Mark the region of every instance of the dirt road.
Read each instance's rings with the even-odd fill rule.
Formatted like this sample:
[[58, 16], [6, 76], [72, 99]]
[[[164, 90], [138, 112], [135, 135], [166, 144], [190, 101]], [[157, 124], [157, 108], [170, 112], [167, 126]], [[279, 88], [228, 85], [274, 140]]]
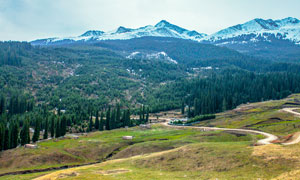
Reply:
[[271, 144], [272, 142], [273, 141], [278, 139], [278, 137], [272, 134], [255, 130], [239, 129], [225, 128], [209, 127], [205, 127], [187, 126], [179, 126], [167, 124], [169, 123], [168, 121], [162, 124], [169, 127], [184, 128], [190, 128], [199, 129], [203, 131], [227, 131], [242, 132], [250, 134], [258, 134], [262, 135], [266, 137], [265, 139], [262, 139], [257, 142], [258, 145], [262, 145]]
[[[296, 144], [300, 142], [300, 132], [296, 132], [298, 133], [295, 133], [289, 141], [285, 143], [281, 143], [284, 145], [289, 145]], [[281, 111], [293, 114], [298, 117], [300, 117], [300, 113], [295, 111], [296, 110], [300, 108], [285, 108], [281, 110]]]
[[[229, 131], [242, 132], [252, 134], [259, 134], [265, 136], [266, 138], [258, 141], [257, 144], [260, 145], [272, 144], [273, 141], [278, 139], [278, 137], [272, 134], [255, 130], [239, 129], [224, 128], [210, 127], [205, 127], [187, 126], [180, 126], [172, 125], [168, 124], [170, 120], [166, 120], [168, 121], [162, 124], [169, 127], [174, 127], [178, 128], [182, 127], [183, 128], [192, 128], [199, 129], [203, 131], [219, 131], [217, 130], [224, 131]], [[282, 143], [282, 145], [290, 145], [295, 144], [300, 142], [300, 132], [296, 133], [295, 133], [291, 139], [287, 142], [286, 143]], [[300, 109], [298, 108], [285, 108], [280, 110], [280, 111], [284, 112], [291, 113], [299, 117], [300, 117], [300, 113], [294, 111], [297, 109]]]

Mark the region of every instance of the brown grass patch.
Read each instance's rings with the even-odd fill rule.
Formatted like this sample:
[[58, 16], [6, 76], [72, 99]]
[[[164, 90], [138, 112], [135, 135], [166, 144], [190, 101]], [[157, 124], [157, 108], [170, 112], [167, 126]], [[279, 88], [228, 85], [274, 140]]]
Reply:
[[263, 159], [267, 161], [283, 159], [289, 160], [298, 161], [300, 162], [300, 149], [298, 148], [285, 147], [280, 145], [271, 144], [269, 145], [259, 146], [255, 146], [253, 151], [252, 156], [258, 156]]

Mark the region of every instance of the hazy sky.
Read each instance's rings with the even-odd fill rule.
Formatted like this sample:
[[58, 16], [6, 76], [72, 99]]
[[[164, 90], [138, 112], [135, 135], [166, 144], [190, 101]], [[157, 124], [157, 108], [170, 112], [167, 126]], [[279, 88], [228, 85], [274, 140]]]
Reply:
[[76, 36], [81, 34], [90, 29], [101, 30], [106, 31], [115, 29], [119, 26], [134, 28], [151, 24], [154, 25], [161, 20], [164, 19], [172, 23], [190, 30], [197, 30], [198, 32], [210, 34], [227, 27], [248, 21], [255, 18], [274, 19], [279, 19], [287, 17], [291, 17], [300, 18], [300, 0], [0, 0], [0, 40], [33, 40], [38, 38]]

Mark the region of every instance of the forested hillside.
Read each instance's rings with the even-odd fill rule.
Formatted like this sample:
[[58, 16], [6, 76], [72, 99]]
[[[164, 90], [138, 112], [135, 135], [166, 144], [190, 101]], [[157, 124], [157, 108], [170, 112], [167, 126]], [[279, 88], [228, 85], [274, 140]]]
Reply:
[[188, 113], [190, 117], [202, 114], [208, 114], [220, 112], [230, 109], [232, 109], [241, 104], [251, 102], [256, 102], [274, 99], [281, 99], [293, 93], [300, 93], [300, 74], [296, 72], [272, 72], [261, 74], [235, 69], [225, 69], [218, 72], [210, 72], [203, 76], [191, 79], [184, 79], [162, 86], [154, 92], [148, 92], [147, 97], [147, 102], [153, 111], [158, 111], [162, 109], [167, 110], [179, 108], [183, 105], [189, 107], [189, 111]]
[[[106, 41], [102, 43], [87, 45], [44, 47], [34, 47], [27, 43], [13, 42], [5, 42], [0, 44], [0, 87], [1, 91], [0, 96], [0, 123], [1, 149], [8, 149], [40, 139], [40, 134], [43, 138], [64, 136], [67, 132], [87, 132], [96, 130], [113, 129], [128, 126], [134, 126], [148, 121], [149, 113], [178, 108], [186, 109], [188, 117], [192, 117], [202, 114], [211, 114], [234, 108], [243, 103], [282, 98], [292, 93], [300, 93], [300, 85], [299, 64], [281, 63], [249, 57], [234, 51], [210, 45], [204, 45], [186, 40], [145, 38], [126, 41]], [[143, 51], [144, 53], [164, 51], [179, 63], [168, 61], [154, 56], [150, 58], [126, 58], [132, 51]], [[133, 113], [139, 118], [131, 119]]]

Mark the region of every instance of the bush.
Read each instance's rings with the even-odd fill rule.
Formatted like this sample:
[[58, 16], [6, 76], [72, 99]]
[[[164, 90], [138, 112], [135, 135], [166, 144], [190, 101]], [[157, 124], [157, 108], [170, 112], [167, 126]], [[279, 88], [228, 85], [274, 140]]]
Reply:
[[215, 114], [207, 114], [205, 115], [200, 115], [193, 118], [189, 120], [188, 120], [186, 124], [195, 123], [193, 122], [198, 122], [211, 119], [215, 119], [216, 118]]

